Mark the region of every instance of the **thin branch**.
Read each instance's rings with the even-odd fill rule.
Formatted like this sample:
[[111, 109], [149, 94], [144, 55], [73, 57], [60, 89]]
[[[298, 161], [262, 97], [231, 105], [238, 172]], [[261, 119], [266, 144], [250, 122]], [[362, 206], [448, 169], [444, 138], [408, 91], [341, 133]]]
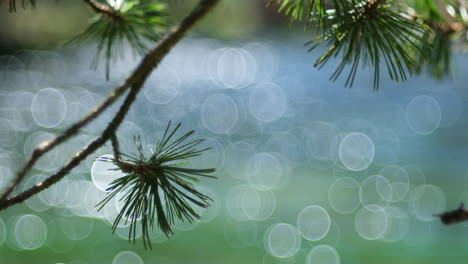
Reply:
[[[145, 56], [139, 65], [123, 85], [115, 89], [111, 96], [116, 97], [112, 102], [118, 97], [113, 93], [117, 91], [123, 93], [130, 84], [131, 89], [120, 109], [112, 121], [107, 127], [99, 138], [95, 140], [75, 155], [64, 167], [48, 178], [25, 191], [10, 198], [6, 198], [22, 180], [27, 172], [33, 165], [38, 158], [37, 155], [43, 155], [44, 149], [50, 149], [51, 142], [44, 147], [34, 150], [33, 156], [22, 171], [15, 179], [14, 183], [0, 199], [0, 210], [3, 210], [15, 204], [22, 202], [27, 199], [52, 185], [60, 180], [89, 155], [105, 144], [115, 132], [125, 117], [128, 111], [149, 75], [153, 70], [170, 51], [196, 23], [208, 13], [220, 0], [201, 0], [191, 13], [183, 20], [179, 26], [169, 31], [165, 37]], [[82, 127], [75, 125], [77, 131]], [[96, 113], [94, 117], [100, 114]]]
[[[15, 177], [11, 184], [0, 197], [0, 201], [4, 200], [10, 195], [31, 169], [40, 157], [67, 140], [72, 136], [79, 132], [80, 129], [84, 127], [96, 118], [117, 100], [135, 81], [135, 78], [129, 77], [123, 85], [116, 87], [103, 102], [81, 120], [73, 125], [61, 135], [48, 142], [48, 143], [34, 150], [31, 157], [25, 165]], [[102, 13], [111, 12], [107, 10], [111, 8], [91, 0], [83, 0], [87, 3], [97, 12]], [[113, 9], [112, 12], [117, 13]]]
[[[195, 148], [202, 140], [185, 141], [194, 133], [191, 131], [177, 138], [173, 137], [180, 127], [180, 123], [172, 129], [169, 121], [164, 135], [156, 144], [156, 148], [151, 157], [147, 158], [139, 137], [134, 138], [137, 151], [133, 156], [127, 156], [128, 160], [122, 161], [111, 158], [105, 159], [119, 166], [127, 166], [128, 172], [123, 176], [113, 181], [106, 190], [111, 193], [97, 205], [98, 211], [103, 209], [120, 191], [127, 190], [125, 195], [120, 200], [125, 203], [115, 219], [112, 228], [114, 232], [123, 219], [139, 219], [139, 221], [130, 221], [129, 240], [135, 241], [135, 230], [137, 225], [141, 225], [143, 246], [151, 248], [150, 233], [156, 223], [160, 230], [168, 237], [173, 234], [172, 226], [175, 219], [192, 222], [200, 217], [195, 207], [207, 208], [212, 199], [196, 190], [193, 182], [199, 182], [201, 177], [217, 178], [208, 174], [215, 172], [215, 169], [198, 169], [182, 168], [176, 164], [183, 164], [189, 158], [199, 155], [210, 148], [200, 149]], [[116, 136], [110, 138], [116, 143]], [[163, 196], [166, 200], [164, 205]], [[171, 128], [172, 132], [167, 133]]]
[[68, 129], [61, 135], [53, 139], [46, 144], [42, 145], [34, 150], [31, 157], [25, 165], [21, 170], [15, 177], [11, 184], [6, 190], [0, 198], [0, 201], [6, 199], [14, 190], [36, 163], [38, 159], [58, 145], [68, 140], [72, 136], [78, 133], [80, 129], [84, 127], [96, 118], [118, 99], [131, 85], [134, 79], [130, 77], [124, 84], [115, 88], [104, 101], [82, 119], [78, 122], [73, 125]]
[[110, 137], [114, 154], [114, 159], [121, 162], [120, 149], [116, 134], [114, 133]]
[[121, 153], [118, 140], [115, 132], [111, 133], [110, 138], [114, 154], [114, 158], [111, 160], [114, 160], [115, 164], [119, 167], [122, 172], [127, 173], [132, 173], [135, 169], [135, 164], [131, 163], [132, 162], [124, 161], [121, 157]]
[[111, 7], [110, 6], [99, 3], [94, 0], [84, 0], [84, 2], [88, 4], [96, 13], [101, 14], [107, 17], [108, 17], [114, 21], [117, 21], [121, 19], [122, 17], [118, 12]]
[[468, 220], [468, 210], [464, 209], [464, 204], [462, 203], [458, 209], [452, 211], [444, 212], [445, 213], [435, 215], [435, 216], [440, 217], [441, 221], [446, 225], [463, 222]]

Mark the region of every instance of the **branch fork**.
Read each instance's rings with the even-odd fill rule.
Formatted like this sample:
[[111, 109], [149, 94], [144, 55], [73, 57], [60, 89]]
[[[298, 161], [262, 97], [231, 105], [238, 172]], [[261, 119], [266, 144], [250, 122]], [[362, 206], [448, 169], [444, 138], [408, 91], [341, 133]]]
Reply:
[[120, 13], [113, 8], [107, 5], [99, 3], [94, 0], [83, 0], [97, 13], [106, 16], [114, 22], [117, 22], [123, 19], [123, 18]]
[[[199, 4], [192, 11], [178, 26], [168, 32], [153, 49], [149, 51], [138, 66], [123, 84], [115, 88], [103, 102], [94, 110], [89, 113], [81, 120], [73, 125], [61, 135], [54, 139], [46, 145], [35, 149], [32, 156], [15, 176], [10, 185], [0, 197], [0, 211], [22, 202], [26, 200], [56, 183], [68, 174], [74, 168], [90, 155], [105, 144], [112, 136], [121, 124], [149, 75], [159, 64], [162, 60], [193, 26], [201, 20], [221, 0], [200, 0]], [[128, 90], [130, 90], [120, 108], [112, 120], [99, 137], [86, 146], [80, 151], [66, 164], [56, 172], [43, 181], [20, 193], [12, 196], [11, 195], [19, 184], [24, 180], [27, 174], [33, 167], [39, 158], [60, 144], [66, 141], [76, 134], [85, 126], [99, 116], [111, 105]]]
[[[199, 192], [193, 183], [199, 182], [201, 177], [216, 178], [208, 174], [215, 172], [215, 169], [193, 169], [184, 167], [186, 162], [180, 162], [199, 155], [211, 148], [195, 149], [203, 140], [186, 141], [194, 132], [190, 131], [177, 139], [173, 139], [181, 125], [179, 124], [172, 130], [170, 121], [163, 136], [158, 142], [155, 150], [150, 157], [146, 157], [139, 137], [134, 138], [138, 153], [132, 157], [121, 153], [115, 132], [110, 137], [114, 153], [114, 158], [105, 158], [104, 160], [116, 164], [125, 175], [113, 181], [107, 190], [109, 193], [107, 197], [97, 205], [100, 210], [119, 193], [124, 197], [120, 199], [124, 204], [113, 224], [113, 231], [123, 219], [130, 222], [130, 230], [134, 230], [137, 223], [131, 219], [142, 219], [138, 224], [142, 224], [144, 247], [151, 247], [149, 231], [153, 229], [155, 222], [166, 236], [173, 234], [172, 227], [175, 219], [192, 222], [201, 217], [194, 207], [208, 208], [211, 198]], [[129, 231], [129, 240], [135, 240], [135, 232]], [[121, 156], [126, 156], [128, 160], [122, 160]]]

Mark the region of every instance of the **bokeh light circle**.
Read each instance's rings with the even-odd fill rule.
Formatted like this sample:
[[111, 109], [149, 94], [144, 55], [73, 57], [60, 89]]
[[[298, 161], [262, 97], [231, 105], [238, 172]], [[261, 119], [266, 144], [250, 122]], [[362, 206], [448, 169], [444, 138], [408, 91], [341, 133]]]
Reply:
[[370, 176], [363, 181], [360, 187], [359, 194], [360, 200], [362, 205], [371, 210], [377, 207], [373, 206], [375, 205], [382, 207], [386, 207], [392, 199], [393, 196], [392, 187], [389, 181], [385, 178], [379, 175]]
[[278, 119], [282, 117], [286, 111], [288, 103], [287, 100], [286, 95], [280, 86], [276, 84], [272, 83], [262, 83], [255, 86], [249, 95], [249, 104], [252, 115], [259, 120], [263, 122], [271, 122]]
[[391, 185], [392, 189], [392, 200], [389, 202], [396, 202], [404, 199], [407, 194], [409, 190], [410, 186], [409, 176], [405, 169], [399, 166], [395, 165], [388, 165], [382, 169], [378, 174], [383, 177], [389, 181]]
[[439, 103], [432, 97], [427, 95], [421, 95], [412, 99], [407, 106], [406, 111], [406, 119], [409, 126], [416, 134], [426, 135], [431, 133], [439, 127], [441, 120], [441, 111]]
[[247, 185], [240, 185], [232, 188], [227, 195], [226, 204], [227, 211], [231, 217], [239, 221], [255, 220], [260, 221], [266, 220], [268, 218], [272, 215], [276, 208], [276, 196], [269, 190], [262, 191]]
[[220, 55], [216, 64], [216, 73], [217, 80], [222, 87], [240, 89], [246, 87], [252, 81], [255, 76], [256, 72], [256, 62], [254, 57], [249, 53], [243, 49], [224, 48], [219, 51]]
[[267, 251], [272, 255], [279, 258], [288, 258], [294, 256], [298, 252], [301, 247], [301, 238], [299, 233], [297, 229], [293, 226], [289, 224], [285, 223], [279, 223], [275, 224], [268, 229], [265, 237], [266, 241]]
[[359, 207], [360, 203], [359, 193], [360, 187], [359, 183], [352, 178], [347, 177], [343, 177], [338, 179], [333, 183], [328, 192], [328, 200], [332, 208], [336, 211], [343, 214], [348, 214], [353, 212]]
[[374, 159], [375, 152], [374, 145], [371, 139], [366, 135], [362, 133], [348, 133], [341, 141], [339, 147], [339, 156], [341, 161], [344, 166], [350, 170], [356, 171], [360, 171], [368, 168]]
[[308, 254], [306, 258], [306, 264], [339, 264], [340, 262], [340, 256], [336, 250], [336, 249], [328, 245], [320, 245], [315, 247], [308, 253]]
[[144, 262], [140, 256], [134, 252], [132, 251], [121, 251], [123, 252], [119, 252], [113, 259], [112, 264], [143, 264]]
[[205, 127], [212, 132], [217, 133], [226, 133], [234, 127], [238, 120], [238, 109], [236, 104], [229, 96], [222, 94], [216, 94], [212, 95], [205, 100], [201, 108], [201, 119]]
[[100, 191], [105, 191], [109, 188], [111, 183], [116, 179], [124, 176], [120, 169], [110, 160], [114, 158], [114, 155], [107, 154], [102, 156], [95, 160], [91, 168], [91, 177], [94, 184]]
[[19, 217], [14, 227], [14, 233], [17, 244], [23, 249], [30, 250], [34, 250], [42, 247], [45, 242], [47, 238], [47, 227], [43, 220], [39, 217], [35, 215], [24, 215]]
[[312, 241], [316, 241], [321, 239], [326, 236], [330, 229], [331, 224], [331, 220], [329, 215], [325, 209], [319, 206], [314, 205], [304, 208], [299, 214], [297, 220], [297, 227], [300, 234], [306, 239]]
[[50, 128], [56, 127], [65, 119], [67, 112], [67, 102], [62, 92], [56, 89], [50, 88], [46, 88], [41, 90], [35, 94], [32, 100], [31, 106], [31, 110], [33, 117], [37, 124], [43, 127]]
[[222, 170], [224, 166], [225, 158], [225, 150], [223, 144], [219, 140], [209, 137], [205, 137], [203, 144], [206, 146], [212, 148], [207, 151], [202, 154], [204, 155], [197, 156], [192, 158], [190, 162], [192, 168], [202, 169], [209, 168], [214, 168], [218, 171]]
[[361, 208], [355, 215], [355, 229], [358, 234], [363, 238], [369, 240], [375, 240], [380, 238], [384, 235], [387, 230], [389, 223], [389, 219], [385, 209], [377, 205], [370, 205], [369, 208], [365, 207]]

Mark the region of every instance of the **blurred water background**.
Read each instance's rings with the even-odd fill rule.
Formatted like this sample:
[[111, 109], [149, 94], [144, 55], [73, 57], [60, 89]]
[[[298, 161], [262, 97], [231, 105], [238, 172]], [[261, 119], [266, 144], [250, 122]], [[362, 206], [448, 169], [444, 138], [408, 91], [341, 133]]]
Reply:
[[[327, 79], [333, 71], [333, 63], [319, 71], [311, 66], [319, 53], [307, 53], [304, 44], [310, 37], [296, 28], [285, 31], [268, 11], [259, 11], [265, 3], [250, 4], [244, 2], [224, 5], [202, 26], [202, 33], [193, 34], [178, 45], [150, 77], [118, 133], [123, 153], [136, 152], [132, 137], [139, 135], [149, 152], [169, 120], [182, 123], [183, 130], [196, 130], [196, 137], [206, 138], [205, 146], [213, 147], [208, 153], [191, 161], [191, 167], [217, 167], [217, 180], [203, 179], [198, 188], [213, 197], [213, 206], [206, 210], [198, 209], [203, 217], [195, 223], [177, 223], [174, 237], [168, 239], [155, 229], [152, 237], [153, 251], [145, 251], [140, 238], [136, 244], [126, 242], [129, 229], [122, 225], [113, 236], [110, 227], [120, 207], [118, 200], [97, 213], [95, 205], [106, 196], [106, 185], [120, 173], [108, 170], [110, 164], [95, 160], [100, 156], [112, 154], [110, 145], [101, 148], [59, 183], [22, 204], [0, 212], [0, 263], [243, 263], [296, 263], [319, 264], [354, 263], [466, 263], [468, 244], [468, 223], [444, 227], [434, 215], [468, 202], [468, 149], [467, 88], [467, 56], [457, 55], [455, 75], [441, 82], [423, 74], [403, 83], [392, 82], [384, 75], [379, 92], [372, 92], [372, 72], [368, 69], [361, 70], [353, 88], [345, 89], [343, 80], [332, 83]], [[30, 156], [33, 149], [58, 134], [102, 101], [110, 90], [125, 79], [140, 59], [127, 55], [112, 67], [111, 80], [105, 81], [103, 69], [89, 69], [95, 48], [91, 45], [58, 47], [47, 50], [38, 48], [54, 43], [70, 33], [67, 28], [80, 28], [72, 23], [64, 25], [63, 34], [52, 38], [41, 35], [46, 41], [11, 36], [22, 28], [35, 27], [20, 18], [26, 14], [49, 14], [51, 7], [65, 12], [77, 7], [69, 3], [47, 5], [42, 9], [21, 11], [11, 19], [2, 14], [1, 20], [22, 21], [26, 25], [14, 31], [9, 23], [2, 24], [4, 55], [0, 56], [0, 188], [4, 188], [16, 171]], [[121, 102], [120, 101], [100, 118], [85, 128], [80, 135], [48, 154], [38, 162], [24, 184], [18, 189], [23, 190], [47, 177], [102, 131]], [[213, 29], [211, 21], [219, 21], [227, 30]], [[171, 7], [183, 15], [185, 6]], [[225, 21], [218, 19], [232, 13]]]

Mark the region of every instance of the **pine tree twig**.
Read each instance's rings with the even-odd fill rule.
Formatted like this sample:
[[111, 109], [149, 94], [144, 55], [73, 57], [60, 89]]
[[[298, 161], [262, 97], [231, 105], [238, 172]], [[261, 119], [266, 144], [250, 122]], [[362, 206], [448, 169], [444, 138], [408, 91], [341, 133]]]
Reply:
[[[106, 99], [90, 113], [81, 120], [73, 125], [61, 135], [38, 148], [34, 150], [31, 157], [22, 169], [15, 177], [11, 184], [0, 197], [0, 201], [6, 199], [14, 190], [19, 183], [23, 180], [26, 175], [32, 168], [39, 158], [54, 148], [67, 140], [72, 136], [79, 132], [79, 130], [91, 122], [103, 112], [119, 98], [132, 84], [135, 80], [135, 78], [129, 78], [124, 84], [114, 89]], [[101, 10], [101, 14], [106, 8], [111, 9], [107, 7], [92, 0], [83, 0], [92, 6], [94, 10]], [[112, 11], [116, 14], [118, 12]]]
[[3, 210], [15, 204], [20, 203], [43, 190], [44, 190], [60, 180], [88, 156], [102, 146], [108, 141], [124, 119], [129, 109], [150, 73], [158, 66], [161, 61], [170, 51], [196, 23], [200, 21], [220, 0], [200, 0], [199, 4], [195, 7], [189, 15], [181, 22], [179, 26], [169, 31], [166, 35], [143, 59], [139, 65], [123, 85], [115, 89], [111, 94], [107, 100], [80, 122], [71, 127], [75, 133], [90, 121], [96, 117], [130, 87], [130, 91], [118, 112], [99, 138], [96, 139], [75, 155], [65, 166], [45, 180], [24, 191], [12, 197], [7, 198], [22, 181], [27, 173], [33, 166], [37, 159], [55, 146], [69, 138], [72, 134], [67, 134], [70, 129], [63, 135], [57, 138], [63, 138], [59, 140], [56, 139], [44, 147], [36, 149], [33, 153], [33, 155], [21, 172], [17, 174], [13, 183], [3, 195], [0, 199], [0, 210]]
[[82, 0], [86, 3], [93, 9], [96, 13], [101, 14], [109, 18], [114, 21], [118, 21], [118, 20], [122, 19], [122, 16], [115, 10], [111, 7], [110, 6], [99, 3], [94, 0]]
[[106, 198], [96, 205], [100, 211], [112, 200], [117, 196], [122, 195], [118, 200], [124, 204], [115, 219], [112, 227], [113, 233], [121, 223], [129, 224], [129, 241], [136, 240], [136, 226], [141, 225], [143, 244], [146, 249], [151, 248], [150, 233], [155, 225], [168, 237], [173, 234], [172, 227], [176, 220], [192, 222], [201, 217], [196, 208], [206, 208], [210, 206], [211, 198], [197, 190], [194, 183], [200, 181], [202, 177], [207, 178], [217, 178], [209, 174], [217, 171], [213, 168], [203, 169], [186, 168], [189, 159], [200, 155], [211, 148], [198, 149], [198, 146], [205, 140], [201, 139], [189, 140], [195, 131], [190, 131], [179, 137], [175, 135], [181, 127], [180, 123], [173, 128], [169, 122], [162, 137], [158, 141], [150, 156], [145, 153], [139, 137], [134, 137], [137, 153], [130, 155], [120, 154], [116, 136], [111, 137], [117, 157], [125, 156], [125, 161], [114, 158], [105, 158], [104, 161], [112, 162], [123, 171], [125, 175], [113, 181], [106, 190], [108, 194]]
[[166, 23], [166, 5], [162, 3], [144, 0], [129, 0], [123, 1], [119, 7], [106, 5], [96, 4], [95, 0], [85, 0], [89, 3], [97, 10], [98, 15], [91, 19], [87, 28], [68, 42], [67, 44], [85, 42], [90, 40], [96, 43], [96, 52], [92, 64], [93, 67], [97, 67], [99, 61], [104, 57], [105, 63], [105, 75], [107, 80], [109, 80], [111, 63], [124, 55], [124, 49], [129, 48], [132, 52], [143, 56], [149, 51], [153, 44], [158, 42], [168, 27]]
[[44, 144], [34, 150], [31, 157], [25, 165], [21, 170], [15, 177], [11, 184], [6, 190], [1, 197], [0, 200], [1, 201], [5, 199], [11, 194], [19, 183], [23, 180], [26, 175], [32, 168], [35, 164], [39, 158], [57, 146], [66, 141], [71, 137], [78, 133], [80, 129], [84, 127], [96, 118], [102, 113], [118, 99], [131, 85], [135, 79], [129, 78], [124, 84], [115, 88], [104, 101], [82, 119], [78, 122], [73, 125], [68, 129], [61, 135], [53, 139], [46, 144]]
[[403, 81], [407, 79], [416, 63], [415, 54], [427, 58], [427, 51], [420, 48], [422, 44], [425, 48], [428, 44], [425, 33], [428, 29], [419, 22], [410, 19], [402, 15], [384, 0], [370, 0], [358, 4], [354, 2], [338, 1], [334, 9], [326, 13], [327, 29], [317, 35], [317, 38], [305, 44], [313, 46], [308, 51], [316, 49], [319, 45], [324, 43], [329, 48], [316, 61], [314, 66], [320, 68], [333, 58], [341, 55], [341, 60], [329, 80], [336, 81], [346, 68], [350, 68], [345, 86], [352, 88], [358, 68], [361, 64], [370, 66], [374, 68], [374, 90], [378, 90], [380, 82], [380, 65], [385, 63], [390, 79], [397, 81]]
[[121, 160], [119, 143], [117, 137], [115, 133], [113, 133], [110, 138], [111, 140], [113, 150], [114, 154], [114, 159], [118, 160], [119, 161]]
[[437, 214], [434, 216], [440, 217], [441, 221], [446, 225], [458, 223], [468, 220], [468, 210], [464, 209], [464, 204], [462, 202], [460, 206], [458, 209], [451, 211], [445, 212], [441, 214]]
[[122, 172], [126, 173], [130, 173], [134, 171], [134, 164], [127, 162], [122, 159], [121, 154], [119, 143], [115, 132], [110, 135], [110, 137], [111, 143], [114, 154], [114, 158], [112, 159]]

